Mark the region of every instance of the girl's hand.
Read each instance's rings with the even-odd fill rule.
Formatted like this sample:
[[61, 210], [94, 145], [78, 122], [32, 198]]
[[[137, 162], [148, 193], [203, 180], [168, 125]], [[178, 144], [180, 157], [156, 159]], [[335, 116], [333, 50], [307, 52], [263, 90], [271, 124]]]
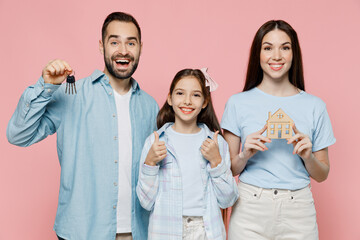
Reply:
[[165, 158], [167, 154], [167, 150], [164, 141], [159, 141], [159, 134], [155, 131], [154, 130], [155, 140], [150, 149], [145, 160], [145, 164], [147, 165], [154, 166]]
[[247, 136], [246, 141], [245, 139], [244, 147], [241, 153], [239, 154], [240, 158], [242, 158], [246, 161], [252, 157], [257, 151], [263, 151], [268, 150], [264, 143], [266, 142], [270, 143], [271, 139], [268, 138], [261, 135], [265, 132], [266, 128], [267, 130], [267, 125], [265, 125], [262, 129]]
[[287, 143], [290, 144], [292, 143], [294, 147], [293, 154], [297, 154], [305, 161], [310, 159], [313, 157], [312, 148], [312, 143], [309, 137], [309, 136], [306, 135], [298, 131], [294, 123], [293, 128], [293, 132], [294, 130], [295, 135], [290, 138]]
[[217, 166], [221, 161], [222, 160], [219, 152], [218, 139], [217, 140], [219, 132], [220, 131], [216, 131], [213, 137], [213, 139], [207, 138], [203, 143], [201, 147], [201, 152], [205, 159], [206, 159], [210, 162], [211, 168], [213, 168]]

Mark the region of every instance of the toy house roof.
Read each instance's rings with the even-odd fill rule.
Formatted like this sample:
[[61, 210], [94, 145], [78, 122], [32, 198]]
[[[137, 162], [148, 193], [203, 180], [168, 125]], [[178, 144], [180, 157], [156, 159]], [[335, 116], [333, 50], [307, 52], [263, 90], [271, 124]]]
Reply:
[[[283, 123], [287, 122], [291, 122], [292, 123], [293, 121], [281, 108], [279, 109], [275, 112], [275, 113], [270, 116], [270, 111], [269, 114], [269, 118], [267, 122], [273, 122], [280, 123], [285, 122]], [[278, 117], [281, 116], [281, 118]]]

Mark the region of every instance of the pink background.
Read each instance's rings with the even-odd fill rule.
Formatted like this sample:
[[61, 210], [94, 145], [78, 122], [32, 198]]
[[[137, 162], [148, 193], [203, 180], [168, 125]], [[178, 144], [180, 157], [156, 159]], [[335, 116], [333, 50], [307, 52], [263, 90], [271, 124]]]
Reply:
[[360, 239], [359, 219], [360, 215], [360, 173], [360, 162], [357, 153], [357, 137], [360, 133], [357, 126], [360, 121], [359, 105], [360, 7], [360, 0], [348, 0], [338, 1], [330, 0], [308, 1], [287, 0], [267, 1], [193, 0], [119, 1], [88, 1], [78, 2], [66, 0], [57, 2], [43, 0], [22, 2], [6, 0], [0, 0], [1, 57], [0, 64], [2, 78], [0, 100], [1, 105], [0, 136], [1, 157], [0, 164], [0, 240], [35, 239], [57, 239], [52, 229], [56, 213], [60, 170], [56, 150], [55, 135], [28, 148], [22, 148], [10, 145], [6, 138], [6, 127], [21, 94], [27, 86], [35, 83], [47, 61], [57, 58], [66, 59], [75, 70], [77, 79], [90, 75], [95, 68], [103, 70], [103, 59], [98, 50], [98, 42], [103, 21], [111, 11], [124, 11], [135, 15], [142, 28], [144, 45], [139, 67], [134, 76], [140, 83], [142, 88], [153, 96], [161, 106], [164, 101], [172, 78], [177, 71], [186, 67], [199, 68], [207, 66], [211, 75], [221, 86], [213, 93], [214, 105], [220, 120], [227, 98], [242, 90], [250, 44], [257, 29], [266, 21], [272, 19], [283, 19], [289, 22], [298, 33], [303, 53], [306, 87], [306, 91], [325, 100], [332, 121], [337, 143], [330, 148], [331, 171], [328, 180], [320, 184], [313, 182], [313, 191], [317, 209], [320, 239], [332, 240], [345, 239]]

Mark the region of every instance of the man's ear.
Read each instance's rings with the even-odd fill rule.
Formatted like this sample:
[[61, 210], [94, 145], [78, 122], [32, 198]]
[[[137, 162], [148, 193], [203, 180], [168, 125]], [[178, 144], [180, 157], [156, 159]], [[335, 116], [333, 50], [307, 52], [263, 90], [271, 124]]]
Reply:
[[104, 48], [102, 40], [99, 40], [99, 51], [100, 51], [103, 56], [104, 54]]
[[169, 92], [167, 99], [167, 103], [171, 106], [172, 106], [171, 96]]
[[141, 56], [143, 46], [143, 42], [141, 42], [140, 47], [140, 54], [139, 55]]

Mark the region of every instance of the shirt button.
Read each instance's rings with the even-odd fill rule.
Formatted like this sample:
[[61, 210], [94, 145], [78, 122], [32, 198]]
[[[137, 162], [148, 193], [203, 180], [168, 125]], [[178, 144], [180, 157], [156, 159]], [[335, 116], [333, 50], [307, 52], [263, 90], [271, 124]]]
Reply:
[[112, 95], [112, 92], [109, 92], [109, 95]]
[[114, 186], [117, 186], [117, 182], [114, 182]]
[[51, 92], [51, 89], [46, 90], [49, 92]]
[[118, 137], [114, 136], [114, 140], [117, 140], [117, 138]]
[[116, 115], [115, 114], [112, 115], [115, 119]]
[[118, 163], [118, 160], [113, 161], [116, 163]]
[[116, 209], [116, 205], [115, 206], [114, 204], [113, 209]]
[[29, 104], [27, 102], [26, 106], [29, 107]]

